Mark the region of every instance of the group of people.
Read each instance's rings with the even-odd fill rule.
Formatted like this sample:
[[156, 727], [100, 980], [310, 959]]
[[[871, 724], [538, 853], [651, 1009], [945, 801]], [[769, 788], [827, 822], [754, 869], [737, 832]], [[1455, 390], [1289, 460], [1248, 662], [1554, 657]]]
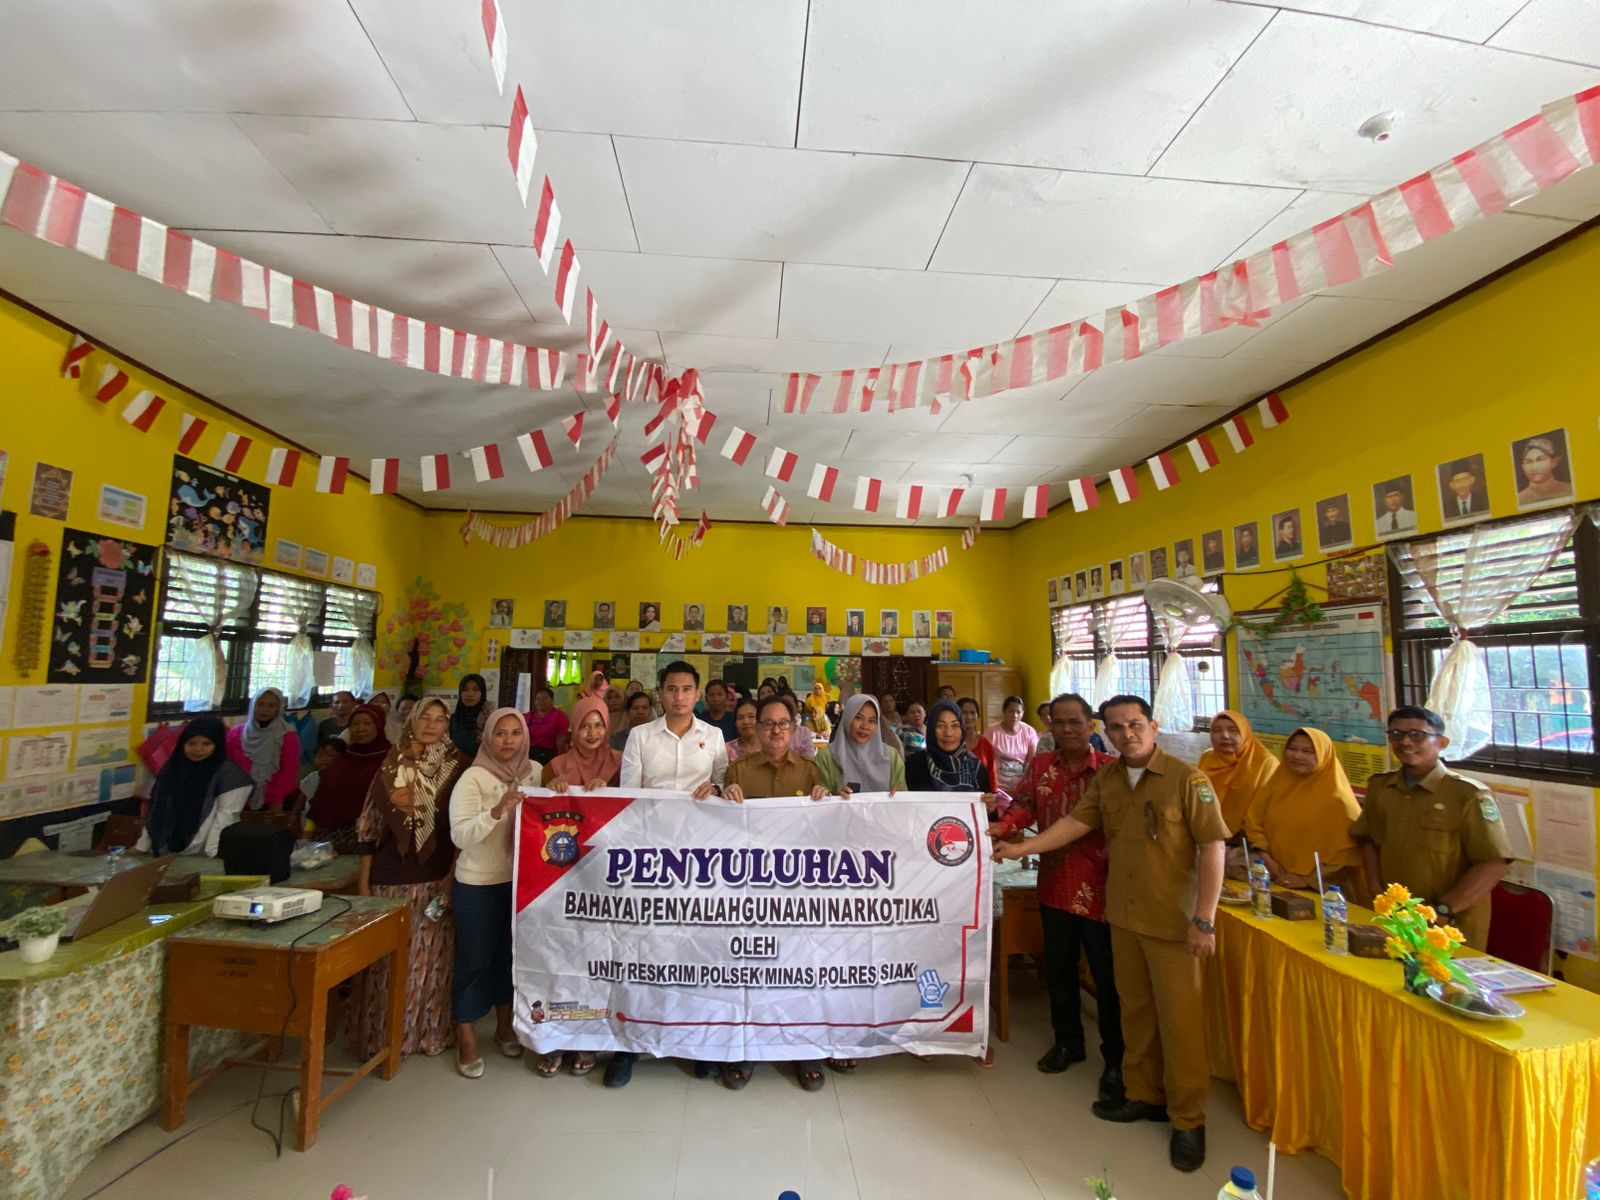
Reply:
[[[524, 787], [661, 789], [733, 801], [774, 796], [840, 797], [907, 790], [979, 793], [988, 807], [996, 859], [1036, 856], [1053, 1040], [1036, 1066], [1056, 1074], [1087, 1058], [1077, 969], [1081, 952], [1095, 981], [1102, 1069], [1093, 1113], [1107, 1121], [1171, 1121], [1171, 1163], [1188, 1172], [1204, 1163], [1208, 1074], [1200, 964], [1215, 951], [1214, 920], [1226, 873], [1243, 874], [1255, 858], [1282, 887], [1336, 883], [1366, 902], [1387, 882], [1407, 885], [1480, 949], [1488, 937], [1489, 895], [1511, 856], [1491, 793], [1440, 762], [1449, 742], [1438, 714], [1408, 704], [1388, 715], [1388, 740], [1401, 769], [1372, 777], [1359, 803], [1328, 735], [1312, 727], [1294, 730], [1278, 759], [1260, 742], [1244, 714], [1225, 709], [1210, 721], [1211, 747], [1194, 766], [1163, 751], [1148, 701], [1117, 695], [1097, 707], [1070, 693], [1040, 705], [1044, 736], [1025, 722], [1022, 698], [1006, 697], [1001, 721], [984, 729], [979, 704], [944, 687], [931, 705], [857, 693], [836, 706], [820, 685], [801, 701], [783, 680], [769, 679], [750, 697], [680, 661], [661, 669], [655, 697], [634, 680], [621, 690], [596, 672], [567, 715], [541, 687], [530, 712], [489, 705], [482, 676], [463, 677], [454, 707], [435, 697], [414, 702], [398, 729], [386, 706], [341, 694], [323, 728], [307, 816], [318, 835], [361, 856], [359, 891], [406, 900], [413, 916], [402, 1050], [434, 1055], [455, 1044], [459, 1073], [476, 1079], [486, 1068], [474, 1025], [493, 1011], [498, 1052], [520, 1057], [511, 1011], [512, 818]], [[233, 731], [208, 716], [189, 722], [156, 782], [142, 849], [215, 852], [219, 832], [246, 807], [281, 807], [293, 790], [299, 738], [284, 725], [282, 693], [267, 688]], [[386, 966], [364, 972], [353, 1009], [353, 1048], [367, 1056], [385, 1041]], [[586, 1075], [597, 1066], [592, 1052], [542, 1055], [538, 1073]], [[850, 1073], [855, 1060], [794, 1063], [800, 1087], [822, 1088], [824, 1066]], [[697, 1064], [735, 1091], [750, 1082], [751, 1063]], [[605, 1065], [606, 1086], [626, 1086], [639, 1056], [619, 1051]]]

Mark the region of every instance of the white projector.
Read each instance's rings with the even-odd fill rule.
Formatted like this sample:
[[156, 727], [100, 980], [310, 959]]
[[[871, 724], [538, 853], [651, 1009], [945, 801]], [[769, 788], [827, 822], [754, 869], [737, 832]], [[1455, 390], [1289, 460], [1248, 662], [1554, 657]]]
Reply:
[[220, 895], [214, 900], [213, 911], [214, 916], [264, 923], [273, 923], [313, 913], [320, 909], [324, 894], [318, 890], [281, 887], [257, 887]]

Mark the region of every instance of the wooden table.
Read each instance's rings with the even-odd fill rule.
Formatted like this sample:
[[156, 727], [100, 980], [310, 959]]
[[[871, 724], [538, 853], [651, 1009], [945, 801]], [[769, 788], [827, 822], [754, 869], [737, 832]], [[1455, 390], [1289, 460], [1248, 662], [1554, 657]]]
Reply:
[[[407, 900], [372, 897], [328, 897], [319, 913], [272, 925], [214, 919], [167, 939], [167, 958], [162, 1125], [173, 1130], [185, 1123], [187, 1097], [228, 1065], [300, 1071], [298, 1130], [300, 1150], [309, 1149], [316, 1141], [320, 1112], [379, 1066], [384, 1079], [392, 1078], [401, 1065], [410, 916]], [[385, 957], [389, 958], [387, 1047], [355, 1068], [324, 1068], [329, 989]], [[226, 1060], [219, 1068], [191, 1080], [188, 1052], [190, 1026], [218, 1027], [262, 1035], [266, 1040], [253, 1056]], [[299, 1067], [275, 1062], [283, 1036], [300, 1037], [303, 1051]], [[347, 1077], [327, 1094], [322, 1093], [324, 1075]]]
[[1042, 926], [1037, 891], [1038, 871], [1023, 868], [1021, 863], [1013, 860], [996, 864], [993, 869], [995, 896], [994, 942], [995, 946], [994, 983], [990, 993], [996, 1014], [994, 1033], [998, 1041], [1009, 1042], [1010, 1022], [1010, 957], [1017, 954], [1041, 955], [1043, 950]]

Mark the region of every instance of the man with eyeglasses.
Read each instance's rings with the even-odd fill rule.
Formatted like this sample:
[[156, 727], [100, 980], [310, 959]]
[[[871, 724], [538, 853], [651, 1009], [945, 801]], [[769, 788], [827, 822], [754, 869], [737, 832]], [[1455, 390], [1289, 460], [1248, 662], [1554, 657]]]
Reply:
[[1059, 850], [1101, 829], [1107, 840], [1108, 872], [1105, 913], [1111, 928], [1112, 955], [1125, 1044], [1122, 1072], [1125, 1095], [1093, 1102], [1093, 1115], [1112, 1122], [1172, 1121], [1168, 1160], [1178, 1171], [1195, 1172], [1205, 1161], [1205, 1109], [1210, 1079], [1202, 983], [1202, 960], [1215, 952], [1214, 920], [1224, 875], [1224, 844], [1229, 834], [1210, 782], [1198, 768], [1168, 755], [1155, 744], [1159, 726], [1146, 699], [1121, 694], [1102, 703], [1099, 716], [1120, 759], [1099, 769], [1075, 809], [1033, 838], [995, 844], [996, 860]]
[[1426, 708], [1408, 704], [1390, 712], [1387, 723], [1388, 744], [1402, 769], [1371, 776], [1362, 813], [1351, 825], [1351, 834], [1360, 842], [1369, 885], [1378, 888], [1398, 882], [1434, 907], [1439, 925], [1455, 925], [1474, 949], [1486, 949], [1490, 920], [1490, 893], [1506, 874], [1512, 854], [1495, 799], [1485, 783], [1458, 774], [1441, 763], [1441, 753], [1450, 743], [1442, 716]]

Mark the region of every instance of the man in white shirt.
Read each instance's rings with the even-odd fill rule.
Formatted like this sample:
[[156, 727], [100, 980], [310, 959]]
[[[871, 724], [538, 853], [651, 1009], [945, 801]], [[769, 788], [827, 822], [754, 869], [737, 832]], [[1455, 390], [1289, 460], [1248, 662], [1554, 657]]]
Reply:
[[[697, 800], [720, 794], [728, 766], [726, 740], [721, 730], [693, 715], [700, 696], [698, 670], [684, 661], [673, 661], [659, 672], [659, 690], [664, 716], [631, 729], [624, 749], [620, 777], [620, 789], [661, 789], [688, 792]], [[638, 1052], [614, 1052], [604, 1072], [605, 1087], [622, 1087], [629, 1083]], [[695, 1063], [696, 1075], [703, 1078], [719, 1072], [719, 1064]], [[729, 1064], [743, 1068], [742, 1080], [748, 1082], [748, 1064]]]

